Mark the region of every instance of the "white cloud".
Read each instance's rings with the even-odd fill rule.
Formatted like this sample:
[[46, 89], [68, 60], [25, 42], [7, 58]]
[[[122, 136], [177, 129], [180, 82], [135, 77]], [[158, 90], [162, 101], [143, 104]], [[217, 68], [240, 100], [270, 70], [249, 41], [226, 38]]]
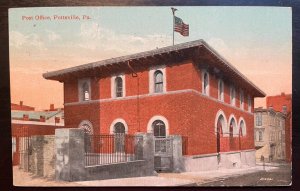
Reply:
[[122, 54], [126, 54], [144, 51], [170, 45], [171, 39], [173, 37], [166, 35], [161, 35], [157, 34], [151, 35], [139, 35], [123, 34], [119, 34], [112, 30], [100, 27], [96, 22], [92, 22], [90, 23], [83, 23], [81, 26], [80, 36], [81, 38], [79, 45], [82, 48], [94, 51], [96, 50], [105, 51], [110, 51], [108, 52], [114, 51], [119, 57], [121, 53]]
[[10, 45], [18, 48], [20, 47], [27, 42], [28, 38], [28, 37], [17, 31], [13, 31], [9, 33], [9, 43]]
[[48, 35], [48, 39], [49, 41], [53, 41], [61, 39], [61, 36], [58, 34], [52, 31], [47, 31]]
[[25, 35], [17, 31], [11, 31], [9, 34], [9, 44], [11, 47], [22, 48], [26, 47], [29, 48], [36, 48], [42, 51], [47, 49], [45, 46], [44, 40], [39, 35], [34, 33], [27, 35]]

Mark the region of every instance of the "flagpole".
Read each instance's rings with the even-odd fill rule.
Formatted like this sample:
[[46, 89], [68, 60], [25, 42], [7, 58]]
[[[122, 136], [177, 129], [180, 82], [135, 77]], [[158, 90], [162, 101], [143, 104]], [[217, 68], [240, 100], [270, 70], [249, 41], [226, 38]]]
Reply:
[[174, 28], [175, 16], [174, 18], [175, 14], [175, 11], [173, 11], [173, 30], [172, 28], [173, 32], [173, 47], [174, 45]]
[[173, 15], [173, 30], [172, 28], [173, 32], [173, 47], [174, 45], [174, 32], [175, 18], [175, 12], [177, 9], [172, 7], [171, 8]]

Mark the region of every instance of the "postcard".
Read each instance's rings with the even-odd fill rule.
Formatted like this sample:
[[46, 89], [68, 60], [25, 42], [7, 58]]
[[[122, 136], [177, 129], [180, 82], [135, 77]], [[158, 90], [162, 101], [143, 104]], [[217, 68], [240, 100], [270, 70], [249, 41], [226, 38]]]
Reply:
[[14, 186], [102, 186], [291, 186], [292, 131], [292, 9], [288, 7], [239, 7], [207, 6], [178, 6], [116, 7], [103, 6], [99, 7], [49, 7], [9, 8], [9, 35], [11, 102], [13, 178]]

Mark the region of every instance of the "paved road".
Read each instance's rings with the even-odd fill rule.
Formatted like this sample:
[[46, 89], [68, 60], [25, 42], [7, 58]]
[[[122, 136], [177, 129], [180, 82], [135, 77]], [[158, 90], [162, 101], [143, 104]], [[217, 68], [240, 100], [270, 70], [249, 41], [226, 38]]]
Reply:
[[231, 177], [227, 177], [219, 178], [210, 182], [204, 183], [199, 183], [196, 185], [201, 186], [278, 186], [287, 186], [291, 184], [291, 169], [290, 165], [281, 165], [278, 169], [274, 170], [266, 171], [260, 171], [252, 173], [240, 175], [238, 175]]

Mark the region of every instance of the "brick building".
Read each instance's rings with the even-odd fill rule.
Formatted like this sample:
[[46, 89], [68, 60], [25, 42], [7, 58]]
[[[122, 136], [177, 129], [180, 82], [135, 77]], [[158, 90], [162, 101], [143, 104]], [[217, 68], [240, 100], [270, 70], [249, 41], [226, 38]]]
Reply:
[[23, 104], [23, 101], [20, 101], [19, 104], [11, 103], [11, 110], [27, 111], [34, 111], [35, 109], [34, 107], [28, 106]]
[[265, 162], [282, 161], [286, 159], [285, 142], [285, 122], [286, 116], [284, 113], [275, 111], [271, 108], [267, 109], [259, 108], [255, 108], [255, 133], [254, 131], [255, 138], [255, 146], [257, 150], [256, 153], [256, 160], [261, 162], [261, 156], [263, 156]]
[[191, 171], [215, 169], [219, 167], [232, 168], [244, 165], [255, 165], [254, 128], [254, 113], [253, 103], [255, 97], [264, 97], [265, 93], [257, 87], [235, 68], [223, 58], [203, 40], [199, 40], [130, 55], [87, 64], [43, 74], [44, 78], [51, 80], [56, 80], [64, 84], [64, 98], [65, 126], [72, 128], [76, 127], [86, 129], [89, 134], [110, 134], [119, 133], [134, 134], [138, 132], [145, 132], [154, 133], [154, 136], [165, 137], [171, 135], [180, 135], [184, 137], [184, 165], [186, 171]]
[[286, 116], [285, 124], [285, 128], [286, 140], [285, 138], [286, 144], [286, 161], [291, 162], [292, 158], [292, 112], [292, 94], [285, 94], [283, 91], [280, 95], [270, 96], [266, 97], [266, 107], [268, 108], [272, 108], [276, 111], [284, 113]]
[[20, 104], [11, 103], [11, 113], [12, 145], [12, 151], [13, 165], [18, 165], [20, 161], [20, 155], [23, 151], [22, 150], [24, 139], [25, 139], [31, 136], [40, 135], [54, 135], [56, 128], [64, 128], [64, 112], [62, 108], [54, 108], [53, 104], [50, 105], [50, 108], [44, 111], [36, 111], [34, 107], [23, 105], [23, 101], [20, 101]]

